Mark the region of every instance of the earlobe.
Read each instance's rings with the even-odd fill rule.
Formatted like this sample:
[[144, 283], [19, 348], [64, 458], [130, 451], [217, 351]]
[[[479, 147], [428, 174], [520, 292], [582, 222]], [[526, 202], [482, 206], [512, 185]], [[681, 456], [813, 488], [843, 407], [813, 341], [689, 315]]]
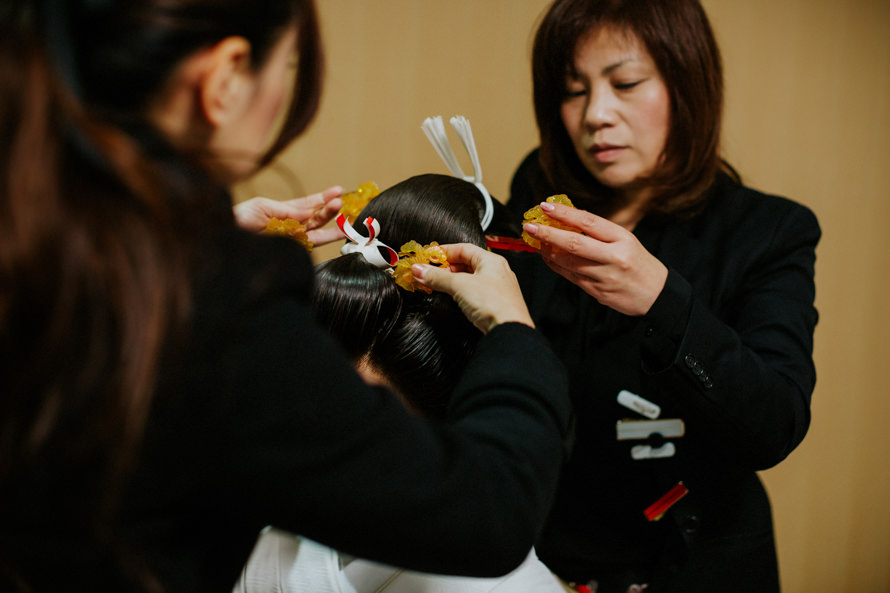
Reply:
[[249, 95], [250, 69], [250, 43], [242, 37], [229, 37], [220, 42], [211, 49], [208, 56], [209, 66], [205, 72], [200, 85], [200, 102], [204, 117], [211, 126], [218, 127], [229, 122], [239, 114]]

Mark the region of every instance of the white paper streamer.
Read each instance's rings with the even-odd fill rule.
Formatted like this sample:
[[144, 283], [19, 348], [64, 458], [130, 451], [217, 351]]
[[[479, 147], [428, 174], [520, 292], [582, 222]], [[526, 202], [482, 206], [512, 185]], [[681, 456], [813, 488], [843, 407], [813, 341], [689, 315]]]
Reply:
[[470, 158], [473, 168], [473, 175], [465, 175], [459, 164], [450, 144], [441, 116], [427, 117], [421, 127], [437, 152], [453, 175], [474, 184], [482, 192], [485, 205], [485, 210], [481, 220], [483, 230], [487, 229], [491, 222], [493, 215], [493, 203], [489, 192], [482, 182], [482, 173], [470, 123], [464, 116], [455, 116], [450, 119], [450, 123], [457, 133]]

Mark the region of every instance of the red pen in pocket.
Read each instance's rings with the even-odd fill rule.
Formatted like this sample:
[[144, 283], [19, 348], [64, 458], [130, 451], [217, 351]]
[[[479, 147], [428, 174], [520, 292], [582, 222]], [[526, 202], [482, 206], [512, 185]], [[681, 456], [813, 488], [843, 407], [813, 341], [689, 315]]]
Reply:
[[682, 481], [673, 487], [663, 496], [644, 511], [646, 516], [649, 521], [657, 521], [661, 519], [664, 514], [670, 507], [687, 494], [689, 491]]

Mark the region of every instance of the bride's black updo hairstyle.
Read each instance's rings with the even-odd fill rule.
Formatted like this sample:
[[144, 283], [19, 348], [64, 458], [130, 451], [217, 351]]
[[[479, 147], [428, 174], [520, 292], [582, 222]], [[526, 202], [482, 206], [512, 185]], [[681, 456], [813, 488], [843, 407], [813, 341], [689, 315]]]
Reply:
[[[441, 419], [446, 415], [449, 397], [481, 334], [463, 315], [450, 296], [443, 293], [410, 292], [399, 288], [385, 270], [371, 264], [358, 252], [329, 260], [317, 266], [313, 304], [316, 317], [344, 347], [356, 363], [367, 364], [384, 377], [412, 408], [426, 415]], [[412, 239], [425, 246], [433, 241], [443, 244], [464, 242], [485, 248], [485, 233], [480, 224], [484, 206], [481, 193], [472, 183], [448, 175], [426, 174], [412, 177], [387, 189], [369, 203], [357, 218], [359, 223], [369, 216], [381, 222], [380, 240], [396, 250]], [[491, 227], [490, 232], [515, 234], [516, 230]], [[497, 203], [495, 223], [499, 220]]]

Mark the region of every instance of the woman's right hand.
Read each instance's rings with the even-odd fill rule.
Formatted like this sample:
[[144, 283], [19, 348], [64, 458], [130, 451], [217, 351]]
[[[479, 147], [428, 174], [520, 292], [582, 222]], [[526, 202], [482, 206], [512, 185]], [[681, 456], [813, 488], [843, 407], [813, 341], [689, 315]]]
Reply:
[[522, 295], [515, 275], [503, 257], [474, 245], [463, 243], [442, 246], [448, 257], [450, 269], [438, 268], [434, 266], [418, 264], [412, 265], [412, 272], [419, 281], [430, 288], [451, 295], [467, 318], [484, 333], [501, 324], [509, 322], [518, 322], [535, 327]]
[[253, 197], [234, 206], [235, 222], [244, 229], [253, 232], [261, 232], [273, 217], [283, 219], [293, 219], [304, 223], [308, 231], [308, 238], [314, 245], [321, 245], [343, 238], [343, 234], [336, 225], [323, 228], [337, 213], [342, 206], [341, 196], [343, 192], [342, 186], [333, 186], [322, 191], [305, 197], [281, 201], [263, 197]]
[[541, 207], [549, 216], [566, 225], [578, 229], [580, 233], [543, 225], [524, 224], [524, 230], [542, 242], [541, 254], [549, 267], [582, 289], [602, 304], [628, 316], [642, 316], [648, 312], [664, 288], [668, 274], [668, 268], [645, 248], [631, 231], [609, 220], [585, 211], [560, 204], [542, 203]]

